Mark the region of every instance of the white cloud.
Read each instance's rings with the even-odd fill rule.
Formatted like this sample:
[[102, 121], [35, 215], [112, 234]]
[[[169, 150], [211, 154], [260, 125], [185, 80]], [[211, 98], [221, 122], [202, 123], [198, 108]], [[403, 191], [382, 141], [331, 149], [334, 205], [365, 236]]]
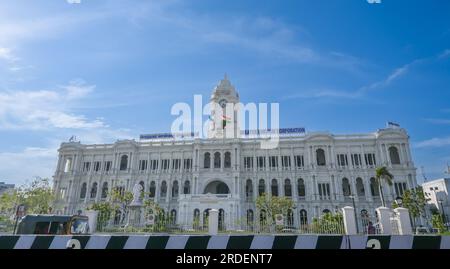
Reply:
[[446, 58], [450, 56], [450, 49], [447, 49], [443, 51], [439, 56], [440, 59]]
[[68, 2], [66, 3], [73, 4], [80, 4], [81, 2], [81, 0], [65, 0]]
[[450, 119], [443, 119], [431, 118], [427, 118], [424, 120], [433, 124], [444, 125], [450, 125]]
[[57, 159], [57, 148], [47, 148], [29, 147], [19, 152], [0, 152], [0, 175], [3, 181], [19, 184], [38, 176], [45, 178], [51, 178], [55, 170]]
[[417, 149], [418, 148], [437, 147], [450, 146], [450, 137], [447, 137], [443, 138], [433, 138], [428, 140], [422, 141], [416, 144]]
[[77, 100], [86, 97], [96, 87], [92, 85], [86, 85], [79, 81], [74, 81], [65, 86], [62, 86], [60, 90], [16, 91], [8, 91], [0, 92], [0, 129], [30, 129], [34, 130], [56, 128], [89, 129], [107, 127], [102, 120], [98, 119], [89, 120], [83, 115], [77, 115], [70, 111], [75, 104]]
[[314, 90], [295, 94], [286, 96], [281, 99], [307, 99], [326, 98], [339, 98], [352, 99], [360, 97], [354, 92], [349, 92], [334, 90], [322, 89], [318, 89], [320, 90]]
[[16, 62], [19, 58], [14, 55], [11, 50], [11, 49], [4, 47], [0, 47], [0, 59], [6, 60], [8, 62]]
[[[284, 97], [283, 99], [312, 98], [322, 98], [326, 97], [331, 98], [339, 98], [352, 99], [361, 98], [367, 95], [371, 91], [385, 88], [408, 73], [412, 67], [423, 63], [429, 61], [434, 61], [443, 58], [443, 55], [447, 56], [450, 55], [450, 50], [446, 50], [437, 56], [425, 58], [417, 59], [411, 62], [400, 67], [395, 69], [384, 78], [383, 79], [362, 87], [354, 91], [328, 90], [318, 90], [311, 92], [296, 94]], [[440, 124], [449, 124], [449, 121], [444, 119], [430, 119], [429, 121]], [[449, 112], [450, 109], [444, 109], [443, 112]]]

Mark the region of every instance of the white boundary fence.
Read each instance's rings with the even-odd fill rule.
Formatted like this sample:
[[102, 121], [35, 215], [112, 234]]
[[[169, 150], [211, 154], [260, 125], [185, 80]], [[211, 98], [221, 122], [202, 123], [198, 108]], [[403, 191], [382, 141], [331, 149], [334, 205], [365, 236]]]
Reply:
[[[142, 233], [151, 234], [155, 233], [176, 234], [208, 234], [212, 235], [223, 234], [296, 234], [341, 235], [408, 235], [412, 234], [412, 230], [408, 210], [403, 208], [399, 208], [395, 210], [381, 207], [376, 209], [377, 213], [376, 217], [367, 215], [365, 216], [356, 217], [354, 208], [350, 207], [344, 207], [341, 214], [326, 214], [319, 218], [315, 219], [309, 224], [303, 223], [298, 227], [286, 226], [283, 222], [279, 223], [265, 222], [266, 221], [249, 223], [233, 230], [226, 230], [219, 224], [218, 214], [209, 214], [208, 218], [201, 226], [194, 223], [182, 224], [176, 223], [169, 218], [155, 216], [154, 222], [150, 223], [141, 223], [133, 221], [133, 218], [115, 218], [111, 216], [103, 216], [94, 212], [86, 212], [97, 221], [90, 221], [91, 233]], [[213, 208], [210, 213], [215, 213]]]
[[375, 218], [368, 215], [360, 218], [358, 223], [355, 218], [355, 211], [353, 207], [343, 207], [343, 212], [345, 227], [345, 234], [350, 235], [360, 234], [367, 235], [375, 234], [378, 235], [409, 235], [413, 234], [408, 210], [404, 208], [399, 208], [392, 210], [388, 208], [382, 207], [376, 209], [377, 215]]

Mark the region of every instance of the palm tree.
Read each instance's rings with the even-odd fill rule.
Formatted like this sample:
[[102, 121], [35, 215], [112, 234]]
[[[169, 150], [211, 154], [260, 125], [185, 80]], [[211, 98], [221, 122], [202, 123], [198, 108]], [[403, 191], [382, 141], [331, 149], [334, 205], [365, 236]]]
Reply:
[[376, 177], [379, 188], [380, 198], [381, 198], [382, 206], [385, 207], [385, 203], [383, 193], [382, 187], [382, 183], [385, 182], [390, 186], [394, 183], [392, 183], [394, 177], [388, 170], [386, 167], [380, 167], [376, 169]]

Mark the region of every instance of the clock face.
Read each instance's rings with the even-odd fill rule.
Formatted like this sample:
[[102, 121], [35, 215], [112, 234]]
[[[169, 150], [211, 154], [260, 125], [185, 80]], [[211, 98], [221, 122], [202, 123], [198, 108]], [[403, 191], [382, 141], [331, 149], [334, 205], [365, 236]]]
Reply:
[[219, 102], [219, 105], [223, 108], [225, 108], [227, 101], [225, 99], [221, 99]]

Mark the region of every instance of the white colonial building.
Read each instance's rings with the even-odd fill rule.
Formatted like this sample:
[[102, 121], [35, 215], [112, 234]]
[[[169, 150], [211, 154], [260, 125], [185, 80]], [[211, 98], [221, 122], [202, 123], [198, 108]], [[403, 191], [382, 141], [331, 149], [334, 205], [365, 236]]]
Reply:
[[[59, 159], [54, 177], [54, 188], [61, 197], [56, 206], [62, 213], [69, 214], [86, 209], [88, 205], [109, 199], [108, 194], [113, 187], [131, 191], [139, 183], [146, 193], [145, 198], [154, 200], [179, 224], [192, 224], [195, 218], [201, 222], [205, 210], [213, 208], [220, 210], [219, 219], [223, 229], [238, 229], [243, 223], [257, 221], [262, 217], [255, 207], [256, 197], [262, 193], [293, 198], [296, 207], [286, 218], [288, 226], [297, 226], [302, 223], [307, 223], [324, 212], [333, 212], [345, 206], [356, 204], [357, 212], [368, 212], [374, 214], [375, 208], [381, 206], [377, 182], [374, 178], [376, 166], [386, 166], [396, 179], [393, 186], [382, 186], [388, 205], [405, 190], [416, 186], [416, 172], [411, 155], [408, 135], [404, 129], [394, 125], [390, 125], [373, 133], [338, 135], [325, 132], [309, 132], [282, 136], [276, 149], [262, 149], [258, 138], [204, 138], [159, 140], [153, 139], [121, 140], [112, 144], [86, 145], [76, 142], [62, 143], [59, 152]], [[239, 103], [239, 95], [225, 76], [214, 90], [211, 99], [222, 105], [227, 102]]]

